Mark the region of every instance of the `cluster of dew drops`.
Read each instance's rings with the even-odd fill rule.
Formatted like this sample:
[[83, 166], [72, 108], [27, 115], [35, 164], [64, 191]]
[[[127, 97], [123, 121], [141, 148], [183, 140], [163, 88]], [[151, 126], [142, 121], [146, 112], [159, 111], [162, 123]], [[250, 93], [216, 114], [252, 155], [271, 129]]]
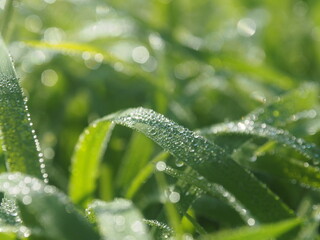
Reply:
[[38, 153], [38, 159], [40, 166], [40, 170], [45, 183], [48, 183], [48, 175], [46, 171], [44, 159], [43, 152], [42, 154], [41, 149], [39, 141], [34, 129], [33, 128], [33, 124], [31, 120], [31, 117], [29, 113], [28, 107], [26, 103], [27, 102], [27, 98], [24, 98], [24, 103], [25, 109], [27, 116], [27, 120], [29, 124], [29, 125], [32, 130], [31, 130], [36, 148], [36, 149]]

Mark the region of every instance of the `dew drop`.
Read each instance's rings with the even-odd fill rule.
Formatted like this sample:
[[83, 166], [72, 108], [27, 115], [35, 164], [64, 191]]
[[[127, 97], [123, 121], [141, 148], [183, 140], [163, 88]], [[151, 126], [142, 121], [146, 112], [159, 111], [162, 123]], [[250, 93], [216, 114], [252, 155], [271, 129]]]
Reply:
[[172, 192], [170, 193], [168, 199], [169, 197], [170, 202], [175, 203], [179, 202], [180, 200], [180, 194], [177, 192]]
[[32, 203], [32, 199], [31, 196], [27, 196], [29, 195], [25, 196], [22, 198], [22, 200], [23, 204], [28, 205]]
[[166, 163], [162, 161], [160, 161], [156, 163], [156, 169], [161, 172], [162, 170], [163, 172], [166, 168]]
[[253, 218], [249, 218], [247, 221], [247, 224], [250, 226], [254, 226], [256, 222]]
[[184, 166], [184, 162], [180, 160], [177, 159], [175, 162], [175, 164], [177, 167], [181, 167]]

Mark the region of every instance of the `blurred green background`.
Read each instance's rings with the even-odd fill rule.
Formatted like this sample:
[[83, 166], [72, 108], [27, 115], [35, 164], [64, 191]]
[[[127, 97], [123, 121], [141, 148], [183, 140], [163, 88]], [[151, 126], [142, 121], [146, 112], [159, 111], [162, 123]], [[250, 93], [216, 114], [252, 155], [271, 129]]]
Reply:
[[[75, 144], [81, 132], [93, 120], [118, 110], [140, 106], [151, 108], [191, 129], [196, 129], [224, 121], [237, 120], [259, 106], [274, 101], [279, 96], [308, 82], [317, 82], [319, 77], [320, 45], [320, 1], [312, 0], [301, 1], [295, 0], [276, 1], [272, 0], [257, 1], [251, 0], [119, 0], [115, 1], [91, 0], [25, 0], [15, 2], [6, 39], [26, 96], [31, 114], [51, 175], [51, 181], [67, 192], [70, 161]], [[130, 140], [131, 132], [117, 127], [108, 148], [103, 169], [111, 182]], [[305, 135], [312, 135], [315, 143], [319, 126], [313, 125]], [[4, 21], [4, 0], [0, 0], [0, 22]], [[112, 198], [113, 190], [105, 193], [105, 199]], [[303, 137], [303, 132], [295, 131], [296, 135]]]

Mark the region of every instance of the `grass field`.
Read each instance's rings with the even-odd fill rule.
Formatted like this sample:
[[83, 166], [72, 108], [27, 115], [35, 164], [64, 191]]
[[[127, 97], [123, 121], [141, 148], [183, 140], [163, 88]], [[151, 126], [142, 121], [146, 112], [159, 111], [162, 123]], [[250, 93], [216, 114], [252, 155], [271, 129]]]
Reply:
[[320, 52], [320, 2], [309, 0], [257, 1], [211, 0], [116, 0], [0, 0], [0, 122], [2, 151], [0, 149], [0, 239], [109, 240], [160, 239], [267, 240], [271, 239], [304, 240], [319, 240], [320, 206], [320, 139], [319, 70]]

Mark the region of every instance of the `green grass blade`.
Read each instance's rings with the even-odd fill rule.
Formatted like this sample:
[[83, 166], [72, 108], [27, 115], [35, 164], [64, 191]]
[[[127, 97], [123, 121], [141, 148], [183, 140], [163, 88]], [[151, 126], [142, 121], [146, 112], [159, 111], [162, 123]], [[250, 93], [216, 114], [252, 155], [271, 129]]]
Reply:
[[35, 48], [46, 49], [58, 52], [64, 54], [78, 55], [80, 56], [84, 53], [88, 53], [93, 60], [97, 55], [98, 58], [103, 57], [102, 61], [113, 66], [114, 64], [119, 63], [125, 67], [124, 72], [129, 75], [137, 75], [153, 86], [155, 86], [160, 91], [166, 92], [167, 90], [157, 82], [155, 82], [152, 75], [144, 71], [139, 68], [134, 64], [130, 62], [122, 60], [111, 53], [102, 49], [95, 47], [91, 45], [81, 43], [67, 42], [57, 43], [57, 44], [35, 41], [27, 41], [29, 42], [24, 42], [26, 45]]
[[311, 118], [315, 116], [314, 108], [318, 102], [319, 89], [317, 85], [313, 84], [307, 84], [303, 86], [288, 93], [276, 100], [276, 101], [255, 110], [242, 119], [245, 120], [264, 123], [276, 127], [280, 127], [285, 125], [290, 122], [298, 120], [302, 118]]
[[269, 224], [253, 227], [242, 227], [238, 229], [232, 230], [228, 230], [222, 231], [218, 233], [205, 236], [199, 239], [208, 240], [263, 240], [267, 240], [278, 237], [292, 229], [302, 223], [300, 219], [291, 219], [289, 220], [283, 221], [276, 223]]
[[11, 60], [2, 39], [0, 37], [0, 100], [1, 98], [0, 107], [0, 125], [2, 133], [8, 170], [13, 172], [18, 171], [40, 178], [44, 178], [46, 180], [47, 176], [39, 144], [32, 128], [32, 125], [25, 101]]
[[[118, 173], [116, 182], [117, 186], [121, 191], [122, 193], [126, 193], [128, 188], [137, 174], [147, 163], [150, 159], [153, 152], [153, 144], [151, 140], [147, 138], [143, 135], [138, 133], [134, 133], [131, 139], [130, 145], [127, 150]], [[143, 151], [140, 150], [143, 149]]]
[[40, 227], [41, 232], [36, 231], [35, 234], [39, 234], [47, 239], [59, 239], [63, 240], [74, 239], [81, 239], [85, 240], [90, 239], [99, 239], [98, 235], [87, 221], [74, 207], [65, 195], [54, 187], [49, 185], [44, 184], [42, 180], [18, 173], [10, 174], [5, 173], [0, 175], [0, 191], [5, 193], [8, 196], [16, 199], [20, 210], [22, 219], [25, 225], [31, 229], [39, 229]]
[[87, 211], [90, 217], [95, 218], [98, 224], [98, 227], [104, 239], [135, 239], [146, 240], [150, 239], [147, 229], [140, 213], [133, 205], [131, 201], [123, 199], [118, 199], [109, 203], [98, 200], [94, 201], [89, 207]]
[[203, 178], [200, 177], [202, 176], [197, 176], [193, 174], [182, 172], [180, 171], [167, 166], [164, 172], [169, 175], [196, 187], [202, 190], [202, 192], [210, 195], [213, 197], [218, 198], [225, 202], [235, 210], [237, 211], [240, 216], [246, 223], [250, 223], [251, 219], [253, 219], [253, 217], [248, 210], [244, 211], [245, 207], [230, 193], [223, 188], [223, 187], [213, 183], [209, 183]]
[[246, 120], [244, 121], [236, 122], [232, 122], [220, 124], [201, 130], [200, 134], [206, 137], [206, 138], [214, 140], [215, 137], [219, 135], [227, 135], [232, 134], [243, 135], [256, 136], [265, 138], [275, 141], [291, 148], [295, 150], [316, 163], [319, 163], [320, 159], [320, 149], [314, 144], [308, 143], [301, 138], [297, 138], [290, 134], [289, 132], [269, 126], [264, 123], [255, 123], [252, 121]]
[[15, 234], [13, 233], [9, 233], [1, 232], [0, 235], [1, 240], [16, 240], [17, 238]]
[[86, 205], [93, 197], [93, 193], [95, 189], [99, 165], [111, 133], [113, 128], [113, 124], [109, 122], [107, 123], [98, 122], [91, 125], [86, 129], [80, 137], [75, 149], [72, 159], [72, 168], [69, 186], [69, 195], [74, 203], [82, 205]]
[[14, 4], [14, 0], [7, 0], [5, 6], [5, 10], [3, 20], [1, 27], [1, 34], [5, 40], [6, 38], [7, 40], [7, 35], [9, 31], [10, 23], [12, 21], [10, 21], [13, 14]]
[[154, 170], [154, 163], [157, 162], [166, 160], [168, 156], [168, 153], [164, 152], [161, 152], [161, 153], [154, 157], [153, 160], [149, 163], [143, 168], [139, 171], [135, 177], [129, 185], [127, 191], [125, 195], [126, 198], [132, 199], [135, 194], [140, 188], [147, 179], [153, 174]]
[[154, 141], [167, 151], [177, 158], [182, 160], [188, 165], [197, 171], [209, 181], [221, 185], [228, 191], [248, 209], [258, 222], [267, 222], [284, 219], [292, 216], [292, 212], [269, 190], [250, 174], [226, 155], [221, 148], [209, 142], [204, 138], [180, 126], [154, 111], [142, 108], [136, 108], [106, 116], [95, 123], [103, 123], [108, 124], [111, 122], [118, 124], [123, 125], [141, 132]]

